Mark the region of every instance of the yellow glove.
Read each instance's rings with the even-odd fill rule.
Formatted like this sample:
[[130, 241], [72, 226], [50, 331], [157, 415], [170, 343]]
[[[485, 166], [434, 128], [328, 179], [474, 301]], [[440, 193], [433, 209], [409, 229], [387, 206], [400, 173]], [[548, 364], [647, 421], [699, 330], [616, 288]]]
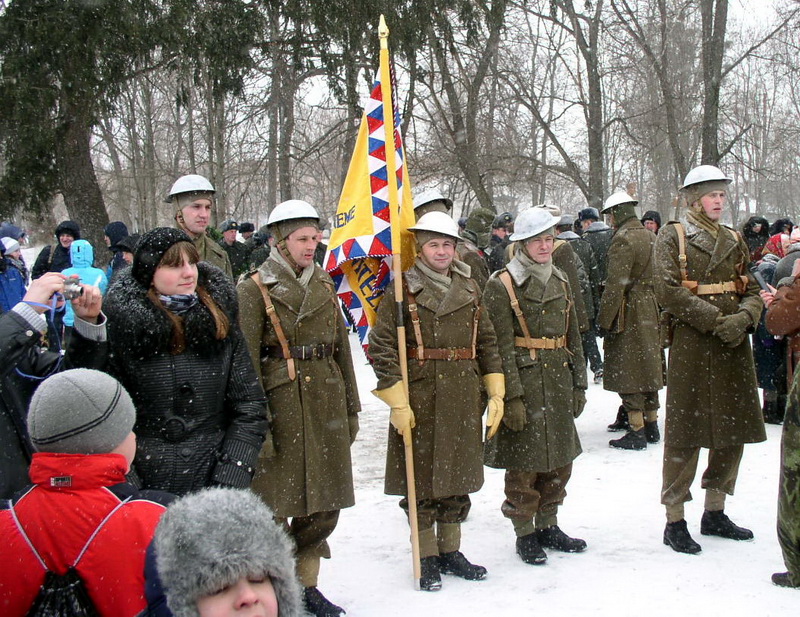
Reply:
[[399, 381], [388, 388], [381, 390], [374, 390], [372, 393], [388, 405], [391, 409], [390, 422], [398, 432], [404, 437], [404, 441], [410, 440], [411, 436], [411, 430], [415, 425], [414, 413], [409, 404], [402, 381]]
[[483, 382], [488, 395], [487, 413], [486, 426], [488, 430], [487, 439], [491, 439], [496, 433], [504, 415], [505, 378], [503, 373], [491, 373], [483, 376]]

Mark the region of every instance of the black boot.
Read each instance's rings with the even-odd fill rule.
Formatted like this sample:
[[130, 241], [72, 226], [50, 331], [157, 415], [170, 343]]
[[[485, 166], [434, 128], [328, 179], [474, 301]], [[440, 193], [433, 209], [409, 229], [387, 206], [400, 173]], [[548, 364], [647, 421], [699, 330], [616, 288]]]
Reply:
[[439, 557], [435, 555], [421, 558], [421, 569], [420, 588], [425, 591], [437, 591], [441, 589], [442, 585], [440, 573]]
[[637, 431], [630, 430], [621, 438], [609, 441], [609, 445], [614, 448], [630, 450], [644, 450], [647, 446], [647, 441], [644, 428]]
[[751, 530], [735, 525], [722, 510], [714, 511], [705, 510], [701, 520], [701, 534], [714, 536], [741, 541], [754, 539], [753, 533]]
[[701, 552], [701, 546], [692, 539], [689, 533], [685, 519], [667, 524], [664, 531], [663, 543], [671, 547], [674, 551], [689, 554], [696, 554]]
[[452, 551], [454, 552], [444, 553], [439, 555], [439, 566], [441, 574], [452, 574], [471, 581], [483, 580], [486, 576], [487, 570], [482, 566], [470, 563], [460, 551]]
[[604, 374], [603, 368], [600, 368], [592, 373], [594, 373], [593, 383], [598, 384], [602, 383], [603, 378]]
[[317, 617], [337, 617], [340, 615], [345, 614], [345, 610], [329, 601], [316, 587], [306, 587], [303, 591], [303, 598], [305, 609], [308, 613]]
[[573, 553], [582, 552], [586, 549], [587, 545], [585, 541], [581, 539], [571, 537], [564, 533], [557, 525], [537, 530], [536, 534], [540, 545], [543, 547], [549, 548], [564, 552]]
[[771, 577], [772, 583], [778, 586], [783, 587], [792, 588], [796, 588], [800, 587], [800, 585], [796, 585], [792, 583], [790, 579], [789, 572], [774, 573]]
[[630, 426], [628, 418], [628, 414], [624, 407], [620, 404], [617, 414], [615, 422], [607, 426], [609, 432], [613, 432], [626, 431], [630, 429]]
[[645, 428], [644, 426], [646, 440], [648, 444], [655, 444], [659, 443], [660, 439], [660, 433], [657, 421], [652, 421], [650, 422], [645, 422]]
[[778, 417], [777, 409], [778, 403], [777, 401], [771, 401], [765, 400], [762, 407], [762, 412], [765, 423], [772, 424], [781, 424], [782, 418]]
[[537, 533], [535, 532], [516, 538], [516, 551], [524, 563], [535, 565], [540, 565], [545, 563], [547, 559], [547, 555], [540, 545], [538, 540]]

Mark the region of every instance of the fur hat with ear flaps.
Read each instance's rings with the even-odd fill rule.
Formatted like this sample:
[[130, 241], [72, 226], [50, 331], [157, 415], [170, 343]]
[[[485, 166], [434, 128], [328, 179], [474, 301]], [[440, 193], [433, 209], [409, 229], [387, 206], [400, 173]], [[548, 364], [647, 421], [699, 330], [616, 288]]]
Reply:
[[300, 585], [296, 576], [291, 542], [287, 534], [273, 519], [272, 511], [251, 491], [222, 488], [213, 488], [189, 495], [174, 502], [162, 517], [155, 534], [155, 543], [157, 570], [166, 594], [168, 607], [175, 617], [198, 617], [197, 600], [222, 589], [244, 578], [270, 578], [275, 591], [280, 617], [298, 617], [303, 615]]

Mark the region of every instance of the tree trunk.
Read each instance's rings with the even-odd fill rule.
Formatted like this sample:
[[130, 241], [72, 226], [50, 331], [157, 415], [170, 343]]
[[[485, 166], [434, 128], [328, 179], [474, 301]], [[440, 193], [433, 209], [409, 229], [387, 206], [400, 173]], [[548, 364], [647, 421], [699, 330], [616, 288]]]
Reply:
[[719, 121], [719, 96], [721, 87], [728, 4], [728, 0], [701, 0], [702, 50], [703, 79], [704, 83], [703, 122], [701, 133], [702, 154], [700, 159], [703, 164], [718, 165], [720, 156], [718, 143]]

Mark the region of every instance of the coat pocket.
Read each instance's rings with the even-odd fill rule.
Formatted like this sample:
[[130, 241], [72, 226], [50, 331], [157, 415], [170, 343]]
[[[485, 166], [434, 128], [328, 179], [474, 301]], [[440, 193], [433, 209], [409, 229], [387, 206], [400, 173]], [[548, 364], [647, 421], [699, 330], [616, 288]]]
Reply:
[[265, 392], [268, 392], [273, 389], [291, 382], [288, 370], [288, 365], [285, 359], [268, 358], [261, 361], [262, 380]]

